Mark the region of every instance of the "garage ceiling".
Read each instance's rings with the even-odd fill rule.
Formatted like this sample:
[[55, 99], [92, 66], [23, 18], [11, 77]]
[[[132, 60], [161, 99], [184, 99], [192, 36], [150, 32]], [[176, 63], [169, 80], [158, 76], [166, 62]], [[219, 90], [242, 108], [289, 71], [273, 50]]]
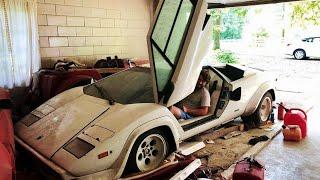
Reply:
[[245, 6], [256, 5], [263, 4], [280, 3], [285, 2], [298, 1], [300, 0], [207, 0], [208, 3], [209, 1], [209, 8], [223, 8], [228, 7]]

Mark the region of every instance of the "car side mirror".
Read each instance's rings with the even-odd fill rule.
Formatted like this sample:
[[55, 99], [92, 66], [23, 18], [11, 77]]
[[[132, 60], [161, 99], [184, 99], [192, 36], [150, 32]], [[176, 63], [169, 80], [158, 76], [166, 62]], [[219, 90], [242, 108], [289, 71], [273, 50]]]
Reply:
[[230, 100], [235, 101], [239, 101], [241, 98], [241, 87], [238, 87], [238, 88], [231, 92], [230, 95]]
[[10, 100], [8, 99], [4, 99], [0, 100], [0, 109], [11, 109], [12, 108], [12, 104]]

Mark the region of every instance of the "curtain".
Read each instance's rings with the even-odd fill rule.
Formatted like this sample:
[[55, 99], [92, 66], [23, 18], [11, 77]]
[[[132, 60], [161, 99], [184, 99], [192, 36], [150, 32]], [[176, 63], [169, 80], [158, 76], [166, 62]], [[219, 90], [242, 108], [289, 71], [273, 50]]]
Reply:
[[1, 25], [0, 33], [1, 37], [0, 44], [0, 87], [11, 88], [19, 86], [28, 86], [30, 82], [33, 73], [39, 70], [40, 66], [39, 41], [38, 40], [37, 11], [37, 5], [36, 0], [0, 0], [0, 27]]

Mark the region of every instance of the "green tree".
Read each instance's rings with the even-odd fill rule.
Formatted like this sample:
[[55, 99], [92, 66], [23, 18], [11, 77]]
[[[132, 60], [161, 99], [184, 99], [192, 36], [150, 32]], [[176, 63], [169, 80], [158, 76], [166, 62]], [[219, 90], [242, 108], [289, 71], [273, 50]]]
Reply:
[[221, 39], [241, 39], [242, 35], [243, 25], [244, 27], [245, 18], [247, 14], [247, 9], [243, 8], [232, 8], [227, 11], [228, 12], [223, 13], [222, 18], [222, 26]]
[[257, 32], [253, 34], [256, 38], [260, 39], [264, 39], [269, 37], [269, 34], [267, 30], [265, 29], [267, 28], [261, 27], [260, 27]]
[[214, 25], [213, 30], [214, 48], [214, 50], [220, 49], [220, 45], [221, 29], [221, 19], [222, 11], [219, 9], [211, 11], [211, 16], [213, 16], [213, 21]]
[[291, 26], [301, 27], [305, 28], [309, 25], [320, 25], [320, 1], [302, 1], [304, 2], [300, 2], [292, 3], [290, 4], [293, 9], [292, 13], [291, 14]]
[[213, 18], [214, 27], [213, 32], [214, 46], [214, 50], [219, 49], [220, 49], [220, 40], [223, 39], [240, 39], [241, 37], [242, 31], [246, 16], [248, 11], [247, 8], [228, 8], [226, 9], [216, 9], [211, 11], [211, 14]]

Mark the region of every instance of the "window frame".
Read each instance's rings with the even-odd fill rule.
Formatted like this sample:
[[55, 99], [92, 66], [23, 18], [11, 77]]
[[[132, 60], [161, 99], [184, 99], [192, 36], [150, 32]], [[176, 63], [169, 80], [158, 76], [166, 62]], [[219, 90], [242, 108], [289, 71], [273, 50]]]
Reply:
[[[190, 14], [188, 21], [186, 25], [185, 31], [181, 41], [180, 47], [178, 49], [177, 54], [174, 60], [174, 63], [172, 63], [166, 54], [167, 48], [170, 42], [171, 37], [176, 24], [177, 19], [183, 2], [185, 0], [180, 0], [180, 2], [177, 10], [175, 16], [173, 23], [172, 23], [170, 31], [165, 46], [164, 50], [161, 49], [152, 37], [154, 33], [160, 15], [162, 11], [162, 9], [166, 0], [163, 0], [160, 8], [159, 13], [156, 18], [154, 26], [151, 32], [150, 39], [150, 45], [152, 58], [154, 66], [153, 67], [156, 86], [157, 91], [157, 95], [159, 100], [164, 96], [168, 99], [173, 89], [172, 85], [170, 85], [170, 82], [172, 78], [178, 63], [178, 59], [180, 58], [182, 49], [183, 49], [185, 42], [191, 23], [193, 20], [196, 7], [197, 7], [198, 1], [194, 0], [189, 0], [193, 7]], [[154, 52], [153, 45], [155, 48], [160, 54], [166, 62], [171, 67], [171, 71], [169, 76], [168, 81], [162, 90], [163, 91], [159, 91], [159, 87], [157, 73], [157, 69], [155, 66]]]

